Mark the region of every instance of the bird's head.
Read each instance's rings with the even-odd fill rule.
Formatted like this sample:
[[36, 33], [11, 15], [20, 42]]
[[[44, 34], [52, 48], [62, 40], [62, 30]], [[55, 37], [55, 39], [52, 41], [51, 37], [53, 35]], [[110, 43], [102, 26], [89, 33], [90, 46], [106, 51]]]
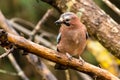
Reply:
[[77, 19], [78, 20], [79, 20], [77, 16], [77, 15], [72, 12], [65, 12], [67, 13], [63, 13], [60, 17], [55, 23], [58, 24], [65, 24], [66, 26], [70, 26], [70, 25], [75, 23]]

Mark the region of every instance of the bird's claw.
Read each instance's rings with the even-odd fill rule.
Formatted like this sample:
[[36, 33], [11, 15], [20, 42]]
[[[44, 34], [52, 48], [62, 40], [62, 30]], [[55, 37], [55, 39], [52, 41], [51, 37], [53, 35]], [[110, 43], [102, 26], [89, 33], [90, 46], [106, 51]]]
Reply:
[[69, 60], [72, 60], [72, 56], [68, 53], [66, 53], [66, 57], [67, 56]]
[[83, 65], [85, 61], [79, 56], [79, 62], [81, 62], [81, 67]]

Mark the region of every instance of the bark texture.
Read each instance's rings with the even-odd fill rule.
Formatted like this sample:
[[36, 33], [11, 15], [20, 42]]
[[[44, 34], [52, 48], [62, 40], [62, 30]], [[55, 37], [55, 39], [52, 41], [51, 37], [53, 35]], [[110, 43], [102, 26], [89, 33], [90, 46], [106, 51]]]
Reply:
[[71, 11], [76, 13], [77, 12], [82, 12], [82, 15], [81, 19], [84, 24], [85, 24], [90, 35], [94, 37], [100, 42], [101, 42], [103, 46], [107, 48], [112, 54], [120, 59], [120, 25], [119, 25], [108, 15], [102, 10], [91, 0], [41, 0], [48, 3], [56, 8], [61, 12]]

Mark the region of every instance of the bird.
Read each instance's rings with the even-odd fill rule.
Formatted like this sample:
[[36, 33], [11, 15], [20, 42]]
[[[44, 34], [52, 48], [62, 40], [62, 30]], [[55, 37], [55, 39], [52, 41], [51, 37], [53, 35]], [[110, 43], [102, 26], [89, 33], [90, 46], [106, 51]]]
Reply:
[[[59, 33], [57, 37], [57, 51], [61, 53], [66, 54], [66, 55], [71, 61], [72, 57], [80, 58], [78, 59], [83, 62], [82, 58], [80, 56], [83, 52], [86, 46], [87, 38], [88, 38], [88, 34], [87, 30], [85, 26], [80, 20], [79, 18], [75, 13], [71, 12], [66, 12], [62, 14], [61, 14], [60, 18], [55, 22], [58, 26], [58, 24], [61, 25], [59, 31]], [[64, 70], [68, 68], [67, 66], [59, 65], [61, 64], [57, 64], [55, 65], [55, 69], [57, 69]]]

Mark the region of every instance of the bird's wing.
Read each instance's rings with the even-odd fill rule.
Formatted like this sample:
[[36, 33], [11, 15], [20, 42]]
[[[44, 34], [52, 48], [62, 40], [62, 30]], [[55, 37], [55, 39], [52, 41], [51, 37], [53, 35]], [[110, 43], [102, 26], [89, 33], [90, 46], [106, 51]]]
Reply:
[[61, 33], [59, 33], [57, 37], [57, 45], [60, 41], [61, 37]]
[[[61, 33], [59, 33], [57, 37], [57, 44], [59, 44], [61, 37]], [[60, 52], [58, 48], [57, 47], [57, 51]]]
[[89, 35], [87, 31], [86, 33], [86, 39], [90, 38], [89, 37]]

